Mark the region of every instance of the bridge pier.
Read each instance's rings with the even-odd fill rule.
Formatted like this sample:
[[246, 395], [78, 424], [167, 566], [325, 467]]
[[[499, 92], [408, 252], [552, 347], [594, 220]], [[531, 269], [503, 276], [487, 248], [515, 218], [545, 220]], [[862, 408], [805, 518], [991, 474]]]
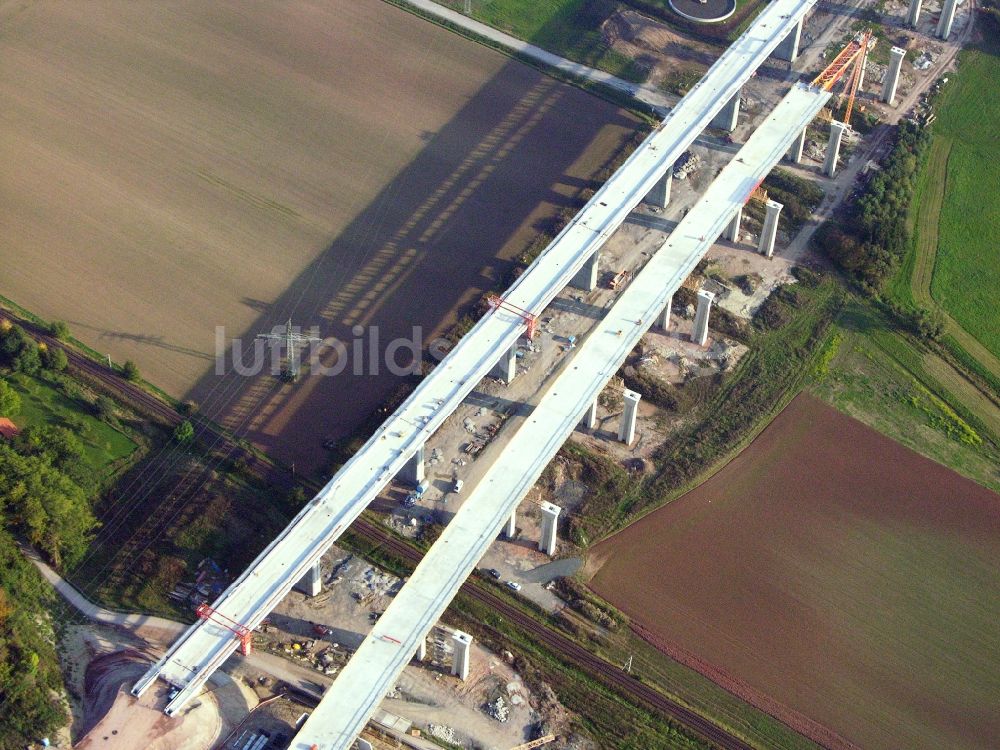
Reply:
[[472, 636], [466, 633], [459, 631], [455, 631], [452, 637], [454, 648], [452, 668], [451, 673], [457, 676], [463, 681], [468, 679], [470, 663]]
[[515, 342], [506, 353], [502, 355], [500, 359], [491, 371], [490, 376], [500, 380], [505, 384], [510, 384], [516, 375], [516, 360], [517, 346]]
[[549, 557], [554, 556], [557, 544], [557, 535], [558, 517], [561, 512], [562, 508], [546, 501], [541, 503], [542, 519], [541, 536], [538, 544], [539, 550], [545, 552]]
[[593, 429], [596, 427], [597, 419], [597, 400], [595, 399], [586, 410], [581, 420], [581, 426], [587, 429]]
[[422, 444], [404, 466], [400, 473], [400, 479], [403, 483], [411, 485], [415, 487], [425, 480], [425, 462], [424, 447]]
[[830, 136], [829, 138], [823, 170], [826, 175], [830, 177], [835, 176], [842, 138], [848, 126], [843, 123], [833, 120], [831, 124]]
[[708, 334], [710, 310], [715, 297], [714, 293], [704, 290], [700, 290], [697, 295], [698, 304], [694, 324], [692, 335], [692, 340], [700, 346], [704, 346], [707, 340]]
[[730, 132], [734, 131], [737, 125], [740, 106], [740, 91], [739, 90], [711, 121], [710, 126], [715, 128], [719, 128]]
[[505, 525], [504, 532], [504, 536], [509, 540], [515, 539], [516, 534], [516, 510], [512, 512]]
[[801, 162], [806, 138], [807, 130], [803, 129], [797, 138], [793, 142], [785, 158], [789, 161], [797, 164]]
[[624, 389], [624, 408], [620, 424], [618, 437], [620, 442], [630, 445], [634, 442], [638, 411], [638, 405], [641, 399], [641, 394], [627, 389]]
[[906, 21], [907, 25], [913, 28], [917, 28], [919, 20], [922, 4], [922, 0], [911, 0]]
[[769, 200], [765, 203], [766, 213], [759, 242], [758, 249], [761, 254], [768, 258], [773, 257], [777, 231], [779, 215], [784, 205], [775, 201]]
[[595, 250], [594, 252], [570, 282], [573, 287], [585, 291], [593, 291], [597, 286], [600, 250]]
[[296, 589], [307, 596], [312, 597], [318, 596], [322, 591], [322, 583], [321, 564], [318, 559], [295, 585]]
[[739, 242], [739, 236], [742, 217], [742, 206], [737, 208], [737, 209], [725, 232], [726, 239], [734, 243]]
[[943, 40], [947, 40], [950, 34], [956, 12], [957, 0], [945, 0], [936, 32], [936, 35]]
[[646, 195], [644, 202], [660, 208], [665, 208], [669, 202], [671, 192], [673, 165], [671, 164], [664, 175]]
[[670, 317], [672, 309], [672, 296], [667, 298], [667, 300], [665, 305], [657, 319], [657, 325], [664, 331], [669, 330], [670, 321]]
[[892, 47], [890, 51], [890, 60], [883, 86], [882, 97], [882, 101], [893, 107], [901, 68], [907, 50], [896, 47]]
[[803, 26], [804, 18], [801, 18], [798, 22], [795, 27], [775, 49], [773, 56], [778, 59], [787, 61], [791, 63], [795, 61], [798, 55], [801, 33]]
[[421, 638], [416, 654], [416, 660], [421, 662], [426, 659], [426, 637]]

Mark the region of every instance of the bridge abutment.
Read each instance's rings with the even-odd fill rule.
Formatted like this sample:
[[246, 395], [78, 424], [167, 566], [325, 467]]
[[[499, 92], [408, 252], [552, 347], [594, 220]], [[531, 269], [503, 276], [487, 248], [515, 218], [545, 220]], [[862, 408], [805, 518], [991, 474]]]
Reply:
[[767, 258], [773, 257], [780, 213], [784, 205], [769, 199], [765, 204], [766, 212], [758, 247], [759, 252]]
[[619, 441], [629, 445], [634, 443], [638, 412], [638, 405], [641, 399], [641, 394], [627, 389], [624, 392], [624, 407], [619, 428]]
[[742, 206], [738, 207], [726, 229], [725, 234], [726, 238], [731, 242], [736, 243], [739, 241], [739, 235], [741, 226], [742, 214]]
[[516, 376], [516, 362], [517, 346], [515, 342], [508, 351], [503, 354], [491, 372], [491, 376], [500, 380], [505, 384], [510, 384]]
[[542, 520], [541, 533], [538, 545], [539, 550], [551, 557], [555, 554], [557, 545], [557, 536], [558, 518], [562, 509], [561, 507], [547, 502], [541, 502]]
[[708, 334], [710, 310], [715, 297], [714, 293], [704, 290], [700, 290], [697, 295], [698, 304], [692, 334], [692, 340], [700, 346], [704, 346], [707, 340]]
[[671, 164], [664, 175], [647, 194], [644, 202], [660, 208], [665, 208], [669, 202], [671, 192], [673, 165]]
[[713, 119], [710, 124], [711, 127], [718, 128], [731, 132], [735, 130], [738, 123], [738, 118], [740, 106], [740, 91], [738, 91], [730, 100], [718, 113]]
[[570, 282], [573, 287], [585, 291], [593, 291], [597, 285], [599, 266], [600, 251], [596, 250], [585, 263]]
[[831, 128], [823, 170], [826, 175], [830, 177], [835, 176], [842, 138], [847, 126], [843, 123], [833, 120], [831, 123]]
[[473, 639], [471, 635], [460, 631], [454, 631], [452, 638], [454, 647], [452, 668], [451, 673], [463, 681], [468, 679], [471, 657], [471, 646]]

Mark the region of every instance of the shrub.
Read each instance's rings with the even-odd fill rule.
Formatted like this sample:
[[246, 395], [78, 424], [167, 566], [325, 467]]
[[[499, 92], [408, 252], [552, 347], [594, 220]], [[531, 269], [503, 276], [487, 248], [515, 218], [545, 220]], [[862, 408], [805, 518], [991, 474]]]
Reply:
[[114, 417], [116, 409], [116, 403], [110, 398], [101, 394], [95, 401], [93, 406], [95, 415], [100, 419], [104, 421], [111, 421]]
[[51, 335], [60, 340], [67, 340], [70, 336], [70, 331], [68, 325], [63, 321], [52, 321], [48, 326], [48, 331]]
[[194, 437], [194, 428], [192, 424], [189, 420], [185, 420], [177, 425], [173, 433], [173, 437], [174, 441], [182, 445], [190, 443]]
[[4, 380], [0, 378], [0, 416], [7, 417], [14, 416], [20, 412], [21, 404], [20, 395]]
[[138, 366], [132, 360], [128, 360], [121, 366], [121, 373], [124, 378], [131, 382], [136, 382], [140, 380], [140, 374]]
[[43, 367], [54, 372], [62, 372], [68, 367], [68, 359], [64, 351], [58, 347], [47, 347], [41, 350], [41, 362]]

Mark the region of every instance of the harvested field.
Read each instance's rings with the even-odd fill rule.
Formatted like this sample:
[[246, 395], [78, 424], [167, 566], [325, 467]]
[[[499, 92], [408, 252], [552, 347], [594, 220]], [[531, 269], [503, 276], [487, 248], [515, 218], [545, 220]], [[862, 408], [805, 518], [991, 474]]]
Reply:
[[1000, 496], [907, 449], [808, 396], [800, 395], [728, 466], [697, 489], [594, 547], [592, 588], [638, 621], [661, 645], [763, 706], [771, 699], [786, 707], [782, 719], [822, 724], [842, 739], [824, 744], [878, 748], [985, 748], [1000, 735], [1000, 720], [995, 711], [1000, 688]]
[[177, 397], [195, 399], [204, 411], [278, 455], [307, 469], [322, 462], [322, 441], [349, 433], [386, 398], [399, 381], [390, 374], [308, 378], [293, 388], [272, 377], [215, 376], [216, 325], [245, 341], [288, 320], [350, 343], [354, 325], [378, 326], [383, 344], [420, 326], [425, 342], [454, 321], [457, 310], [503, 279], [534, 231], [570, 201], [636, 127], [636, 122], [609, 104], [378, 0], [200, 3], [0, 2], [0, 94], [5, 102], [0, 138], [3, 251], [0, 292], [45, 318], [67, 320], [77, 338], [118, 360], [134, 359], [145, 377]]

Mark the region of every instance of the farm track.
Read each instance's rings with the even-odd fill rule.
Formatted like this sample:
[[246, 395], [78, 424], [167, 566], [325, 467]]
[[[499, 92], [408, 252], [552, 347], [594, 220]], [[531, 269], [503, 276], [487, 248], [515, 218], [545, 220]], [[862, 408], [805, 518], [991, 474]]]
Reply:
[[[550, 629], [470, 578], [463, 585], [460, 592], [490, 608], [559, 655], [566, 661], [610, 688], [630, 697], [641, 705], [680, 724], [713, 746], [727, 750], [751, 750], [752, 746], [695, 712], [645, 684], [566, 637]], [[21, 326], [38, 341], [65, 350], [71, 368], [144, 414], [170, 427], [175, 426], [185, 419], [173, 407], [135, 384], [125, 380], [102, 364], [66, 345], [34, 324], [0, 307], [0, 318]], [[207, 420], [197, 420], [196, 437], [201, 442], [214, 444], [216, 450], [226, 455], [238, 454], [244, 459], [248, 471], [265, 483], [291, 488], [294, 484], [291, 474], [264, 458], [241, 447], [234, 438]], [[415, 566], [423, 558], [420, 551], [360, 517], [350, 527], [351, 532]], [[168, 518], [185, 496], [180, 488], [172, 493], [142, 526], [151, 532], [163, 530], [156, 519]], [[133, 546], [138, 549], [149, 540], [145, 534], [138, 534]], [[320, 489], [316, 483], [299, 480], [311, 492]]]

